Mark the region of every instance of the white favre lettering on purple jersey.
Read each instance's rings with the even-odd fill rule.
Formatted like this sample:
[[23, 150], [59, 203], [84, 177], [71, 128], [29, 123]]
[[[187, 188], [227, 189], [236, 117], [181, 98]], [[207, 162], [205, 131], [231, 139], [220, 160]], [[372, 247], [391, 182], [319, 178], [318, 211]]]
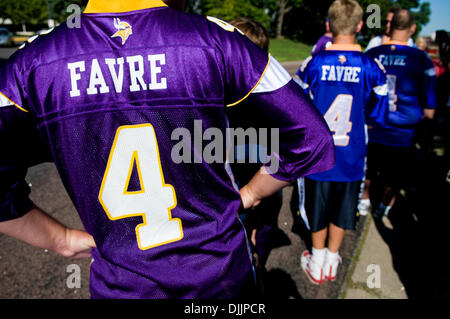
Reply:
[[[139, 55], [106, 59], [103, 61], [105, 66], [107, 65], [109, 72], [106, 76], [109, 76], [109, 82], [113, 82], [116, 93], [121, 93], [123, 89], [124, 75], [124, 59], [126, 63], [130, 77], [129, 92], [135, 92], [143, 90], [159, 90], [167, 88], [167, 80], [164, 76], [158, 80], [158, 75], [162, 73], [162, 65], [165, 65], [165, 54], [154, 54], [148, 55], [146, 60], [147, 66], [145, 65], [143, 56]], [[84, 74], [86, 67], [86, 61], [80, 61], [68, 63], [67, 67], [70, 71], [70, 78], [71, 86], [70, 97], [77, 97], [82, 94], [78, 87], [78, 81], [84, 76], [90, 77], [89, 86], [86, 90], [88, 95], [109, 93], [110, 89], [105, 80], [105, 76], [100, 67], [98, 59], [91, 59], [90, 75]], [[145, 79], [151, 80], [147, 83]], [[98, 84], [101, 87], [97, 89]], [[117, 64], [118, 70], [115, 69]]]

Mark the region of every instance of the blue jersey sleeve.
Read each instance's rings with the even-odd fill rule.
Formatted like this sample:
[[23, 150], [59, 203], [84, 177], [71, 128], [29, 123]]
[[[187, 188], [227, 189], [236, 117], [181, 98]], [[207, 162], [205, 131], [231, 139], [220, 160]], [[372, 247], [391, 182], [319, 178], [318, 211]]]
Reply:
[[424, 74], [423, 85], [421, 86], [421, 90], [420, 99], [422, 107], [428, 109], [434, 109], [437, 107], [436, 86], [436, 72], [433, 64], [431, 60], [428, 55], [424, 53]]
[[382, 126], [386, 125], [389, 109], [389, 105], [388, 88], [385, 69], [379, 61], [375, 59], [376, 60], [370, 60], [369, 73], [369, 81], [371, 88], [370, 97], [365, 109], [366, 111], [366, 120], [368, 125], [374, 125], [375, 123]]
[[302, 63], [302, 65], [297, 72], [294, 78], [294, 81], [302, 88], [306, 95], [308, 95], [313, 101], [314, 97], [311, 90], [311, 82], [313, 78], [311, 74], [313, 66], [312, 65], [313, 58], [314, 57], [310, 56]]

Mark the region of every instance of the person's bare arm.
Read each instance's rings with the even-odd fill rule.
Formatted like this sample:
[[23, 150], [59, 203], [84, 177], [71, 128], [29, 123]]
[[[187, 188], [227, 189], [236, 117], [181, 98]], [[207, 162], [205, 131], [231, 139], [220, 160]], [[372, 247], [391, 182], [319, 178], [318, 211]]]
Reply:
[[434, 117], [435, 113], [435, 109], [424, 109], [424, 118], [427, 119], [431, 119], [431, 121]]
[[0, 232], [12, 237], [20, 240], [37, 247], [47, 249], [55, 252], [65, 257], [74, 258], [87, 258], [91, 256], [91, 248], [96, 246], [93, 237], [86, 232], [68, 228], [48, 215], [39, 208], [35, 207], [30, 212], [19, 218], [7, 221], [0, 222]]
[[276, 179], [267, 173], [265, 167], [262, 167], [254, 176], [247, 185], [244, 186], [240, 191], [242, 201], [244, 209], [250, 209], [254, 208], [259, 205], [260, 201], [265, 198], [274, 194], [283, 188], [291, 184], [291, 182], [281, 181]]

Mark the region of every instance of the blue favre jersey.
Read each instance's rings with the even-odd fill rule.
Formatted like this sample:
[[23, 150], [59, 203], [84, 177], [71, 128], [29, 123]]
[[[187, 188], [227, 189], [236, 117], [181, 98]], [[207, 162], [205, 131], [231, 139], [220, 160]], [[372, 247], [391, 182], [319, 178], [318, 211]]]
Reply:
[[432, 61], [426, 53], [416, 48], [412, 48], [401, 42], [392, 42], [375, 48], [368, 51], [367, 54], [379, 60], [384, 66], [387, 72], [389, 103], [389, 113], [386, 127], [376, 126], [369, 131], [369, 137], [371, 142], [398, 147], [407, 147], [412, 145], [414, 134], [414, 127], [419, 123], [423, 116], [423, 109], [433, 109], [437, 106], [436, 91], [436, 73]]
[[325, 51], [313, 58], [308, 58], [297, 73], [296, 80], [313, 100], [315, 105], [323, 115], [333, 135], [335, 145], [336, 163], [335, 167], [329, 171], [308, 176], [312, 180], [346, 182], [358, 181], [364, 178], [365, 159], [367, 152], [367, 133], [366, 124], [385, 126], [388, 109], [387, 82], [384, 69], [377, 61], [361, 52], [361, 47], [357, 45], [346, 46], [340, 45], [332, 45]]

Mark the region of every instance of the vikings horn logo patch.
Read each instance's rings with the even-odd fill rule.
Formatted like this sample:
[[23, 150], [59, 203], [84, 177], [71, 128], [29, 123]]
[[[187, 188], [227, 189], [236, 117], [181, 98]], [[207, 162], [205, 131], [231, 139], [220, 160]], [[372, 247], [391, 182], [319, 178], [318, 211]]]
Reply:
[[112, 35], [111, 38], [118, 37], [122, 38], [122, 45], [124, 45], [128, 38], [132, 33], [132, 26], [128, 23], [124, 21], [120, 21], [120, 19], [118, 18], [114, 18], [114, 26], [117, 30], [117, 32]]
[[347, 60], [345, 56], [344, 55], [340, 55], [339, 58], [339, 62], [341, 62], [341, 64], [344, 64]]

